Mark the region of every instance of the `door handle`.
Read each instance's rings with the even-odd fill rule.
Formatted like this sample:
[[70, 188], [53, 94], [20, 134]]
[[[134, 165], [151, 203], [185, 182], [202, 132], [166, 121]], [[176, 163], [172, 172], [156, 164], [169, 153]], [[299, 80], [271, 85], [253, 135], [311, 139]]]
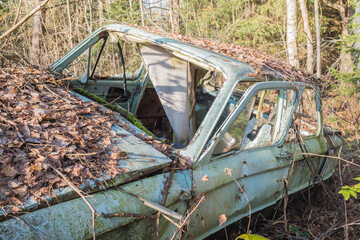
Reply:
[[277, 159], [281, 159], [290, 160], [293, 158], [293, 154], [288, 152], [281, 152], [280, 154], [276, 154], [275, 156]]

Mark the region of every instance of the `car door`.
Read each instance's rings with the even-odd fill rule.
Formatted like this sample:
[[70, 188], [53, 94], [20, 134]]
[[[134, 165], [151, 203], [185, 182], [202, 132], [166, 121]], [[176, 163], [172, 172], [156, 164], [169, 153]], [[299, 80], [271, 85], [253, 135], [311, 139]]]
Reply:
[[194, 170], [194, 193], [205, 193], [207, 199], [199, 208], [194, 219], [189, 226], [190, 233], [201, 238], [224, 227], [219, 225], [219, 216], [225, 214], [227, 220], [226, 225], [254, 212], [273, 204], [279, 199], [284, 189], [283, 179], [287, 176], [288, 170], [291, 165], [291, 159], [282, 147], [291, 123], [293, 113], [297, 106], [304, 86], [299, 83], [277, 82], [269, 82], [265, 83], [257, 83], [250, 88], [237, 103], [234, 108], [210, 140]]

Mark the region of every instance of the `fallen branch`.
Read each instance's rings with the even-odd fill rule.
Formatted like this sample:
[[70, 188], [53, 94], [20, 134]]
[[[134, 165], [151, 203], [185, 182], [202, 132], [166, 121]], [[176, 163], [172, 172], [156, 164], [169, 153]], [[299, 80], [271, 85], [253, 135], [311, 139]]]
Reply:
[[175, 239], [175, 238], [180, 231], [182, 231], [182, 228], [186, 225], [189, 218], [195, 211], [200, 205], [204, 200], [205, 202], [205, 195], [203, 195], [198, 202], [194, 208], [193, 207], [189, 214], [187, 214], [184, 220], [179, 223], [181, 223], [179, 228], [175, 230], [175, 231], [171, 239], [171, 240]]
[[65, 156], [89, 156], [99, 154], [95, 152], [92, 153], [83, 153], [69, 154], [65, 154]]
[[6, 37], [11, 33], [14, 31], [24, 23], [38, 11], [46, 5], [49, 0], [45, 0], [38, 6], [29, 13], [17, 23], [17, 24], [10, 28], [10, 29], [0, 36], [0, 41]]
[[300, 153], [303, 155], [317, 156], [321, 157], [325, 157], [337, 159], [341, 160], [349, 164], [356, 165], [354, 166], [360, 167], [360, 165], [347, 160], [340, 157], [327, 155], [316, 154], [310, 153]]
[[50, 164], [46, 164], [49, 166], [59, 175], [63, 178], [70, 188], [72, 188], [84, 201], [88, 206], [90, 209], [92, 213], [92, 219], [93, 235], [93, 239], [95, 240], [95, 215], [98, 216], [100, 216], [97, 212], [89, 202], [86, 198], [81, 192], [72, 182], [67, 179], [65, 175], [61, 173], [61, 172], [51, 165]]
[[130, 217], [144, 219], [156, 219], [157, 217], [157, 215], [147, 215], [143, 214], [129, 213], [113, 213], [105, 214], [107, 213], [102, 213], [101, 216], [105, 218], [123, 217]]
[[339, 227], [334, 228], [329, 230], [326, 232], [322, 234], [314, 240], [321, 240], [322, 238], [323, 237], [329, 233], [336, 230], [346, 227], [356, 225], [360, 225], [359, 221], [360, 221], [360, 220], [357, 220], [358, 221], [354, 221], [353, 223], [346, 224]]

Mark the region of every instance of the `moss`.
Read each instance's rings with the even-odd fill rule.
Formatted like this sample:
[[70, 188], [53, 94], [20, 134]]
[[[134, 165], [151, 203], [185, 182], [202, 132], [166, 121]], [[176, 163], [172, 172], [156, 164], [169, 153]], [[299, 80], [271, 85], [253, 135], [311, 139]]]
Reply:
[[154, 137], [154, 135], [140, 123], [138, 119], [130, 112], [123, 108], [117, 105], [111, 104], [107, 102], [101, 98], [80, 88], [78, 88], [74, 91], [102, 105], [107, 108], [120, 113], [121, 115], [127, 119], [134, 125], [138, 128], [143, 131], [149, 135]]

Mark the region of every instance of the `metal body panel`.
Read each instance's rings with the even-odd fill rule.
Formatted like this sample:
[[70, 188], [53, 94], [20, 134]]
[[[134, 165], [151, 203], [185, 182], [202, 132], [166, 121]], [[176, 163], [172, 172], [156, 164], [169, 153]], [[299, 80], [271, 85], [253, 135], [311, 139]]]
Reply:
[[[81, 198], [70, 200], [47, 208], [41, 209], [31, 213], [20, 216], [23, 221], [31, 225], [31, 230], [25, 227], [22, 222], [14, 218], [0, 222], [0, 239], [7, 239], [10, 235], [12, 239], [36, 239], [39, 237], [34, 234], [35, 231], [41, 238], [54, 239], [87, 239], [92, 238], [92, 218], [91, 210]], [[156, 211], [144, 205], [142, 201], [115, 188], [110, 189], [93, 194], [88, 200], [97, 212], [102, 213], [115, 213], [122, 212], [129, 213], [152, 214]], [[160, 174], [158, 175], [122, 185], [123, 189], [143, 198], [160, 204], [162, 198], [161, 187], [168, 174]], [[189, 171], [182, 171], [174, 175], [174, 180], [168, 196], [166, 206], [170, 207], [178, 201], [184, 201], [190, 199], [190, 193], [191, 185]], [[119, 228], [135, 221], [135, 218], [104, 218], [100, 216], [95, 218], [96, 234], [100, 235], [114, 229]], [[174, 205], [173, 210], [183, 210], [179, 213], [184, 214], [184, 207], [176, 209], [176, 205]]]

